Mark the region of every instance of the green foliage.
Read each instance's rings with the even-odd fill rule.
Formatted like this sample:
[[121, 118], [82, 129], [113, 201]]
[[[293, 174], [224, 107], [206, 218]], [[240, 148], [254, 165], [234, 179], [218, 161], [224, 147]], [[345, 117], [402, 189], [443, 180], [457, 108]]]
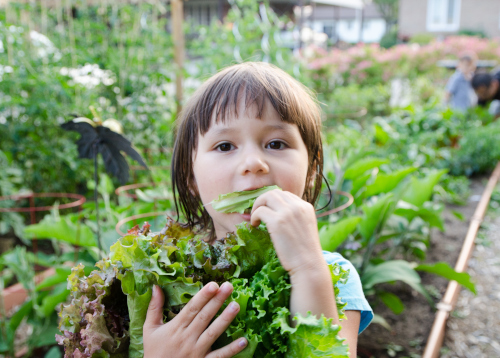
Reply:
[[[148, 225], [129, 233], [112, 246], [110, 257], [97, 263], [98, 269], [86, 276], [82, 265], [75, 267], [69, 277], [68, 287], [71, 292], [71, 303], [62, 309], [60, 328], [64, 335], [57, 337], [58, 342], [65, 346], [65, 352], [80, 352], [82, 357], [93, 357], [92, 353], [86, 351], [82, 340], [94, 342], [96, 351], [101, 349], [111, 356], [119, 357], [119, 351], [128, 351], [129, 357], [140, 357], [144, 354], [142, 332], [153, 285], [158, 285], [165, 293], [164, 321], [168, 321], [177, 312], [206, 284], [212, 281], [221, 282], [230, 281], [234, 288], [231, 298], [220, 308], [219, 315], [232, 300], [240, 304], [240, 312], [213, 347], [219, 348], [244, 335], [250, 344], [237, 357], [289, 356], [296, 357], [324, 357], [329, 356], [348, 357], [348, 348], [337, 335], [340, 327], [324, 317], [317, 318], [311, 315], [294, 317], [297, 325], [292, 328], [289, 321], [289, 303], [291, 286], [288, 275], [279, 262], [275, 252], [268, 232], [263, 227], [255, 228], [246, 223], [238, 225], [236, 234], [229, 234], [224, 240], [209, 244], [189, 230], [172, 221], [159, 233], [150, 233]], [[337, 264], [329, 266], [334, 287], [338, 282], [346, 282], [348, 273]], [[342, 308], [346, 305], [337, 298], [338, 317], [345, 319]], [[84, 313], [88, 324], [83, 325], [80, 319], [73, 319]], [[338, 287], [334, 289], [338, 298]]]
[[[36, 261], [35, 256], [31, 253], [27, 252], [25, 248], [19, 246], [4, 254], [0, 258], [0, 264], [2, 271], [0, 278], [0, 285], [2, 290], [12, 277], [15, 277], [23, 286], [26, 289], [28, 297], [26, 301], [18, 308], [16, 312], [6, 319], [4, 318], [0, 321], [0, 353], [6, 355], [15, 356], [16, 340], [15, 342], [16, 332], [23, 321], [27, 322], [33, 328], [33, 332], [28, 337], [26, 344], [28, 351], [26, 355], [27, 357], [31, 356], [33, 349], [38, 347], [54, 345], [54, 335], [57, 331], [57, 318], [54, 310], [55, 306], [65, 301], [68, 294], [65, 281], [51, 289], [42, 290], [35, 286], [35, 273], [33, 268]], [[2, 316], [6, 318], [6, 312], [1, 312]]]
[[429, 33], [419, 33], [414, 35], [413, 35], [410, 40], [410, 43], [413, 43], [421, 45], [425, 45], [429, 44], [433, 41], [435, 40], [435, 36], [433, 34]]
[[97, 246], [95, 238], [93, 233], [88, 226], [86, 226], [78, 222], [73, 224], [70, 217], [59, 217], [57, 220], [50, 216], [46, 216], [40, 223], [27, 226], [24, 231], [28, 236], [30, 238], [51, 238], [74, 245], [86, 247], [93, 247]]
[[418, 265], [414, 270], [427, 272], [436, 274], [446, 278], [445, 279], [457, 281], [461, 285], [469, 290], [475, 294], [476, 292], [475, 285], [471, 282], [471, 278], [469, 274], [465, 272], [461, 272], [459, 273], [450, 267], [448, 263], [444, 262], [439, 262], [432, 265], [424, 264]]
[[450, 166], [450, 173], [454, 175], [465, 175], [469, 176], [487, 173], [493, 170], [496, 164], [500, 159], [500, 149], [498, 145], [498, 139], [500, 136], [500, 126], [496, 122], [485, 126], [472, 129], [466, 132], [459, 142], [459, 148], [453, 151], [449, 159], [442, 165]]
[[336, 250], [354, 231], [357, 227], [362, 218], [357, 216], [353, 216], [341, 220], [333, 224], [324, 225], [319, 232], [320, 240], [322, 249], [328, 251], [332, 252]]
[[398, 32], [397, 27], [393, 27], [392, 29], [384, 34], [380, 41], [380, 45], [381, 47], [386, 49], [390, 48], [394, 46], [398, 43]]
[[368, 291], [373, 289], [378, 284], [399, 281], [406, 283], [418, 292], [422, 294], [431, 302], [432, 302], [429, 296], [421, 284], [421, 279], [415, 271], [411, 264], [403, 260], [395, 260], [391, 261], [387, 261], [378, 265], [369, 266], [365, 271], [361, 277], [364, 290]]
[[472, 36], [482, 38], [488, 38], [488, 37], [484, 30], [476, 29], [460, 29], [457, 34], [457, 35], [466, 36]]
[[[136, 145], [149, 148], [171, 143], [171, 108], [174, 103], [173, 97], [167, 94], [167, 84], [171, 80], [169, 68], [172, 56], [170, 33], [158, 30], [165, 25], [164, 20], [157, 20], [160, 13], [157, 8], [149, 4], [110, 6], [80, 6], [69, 26], [63, 8], [55, 7], [46, 10], [46, 15], [40, 16], [41, 8], [19, 3], [10, 10], [12, 23], [0, 22], [0, 37], [13, 39], [8, 48], [0, 54], [0, 61], [9, 68], [0, 81], [0, 150], [8, 154], [9, 161], [24, 170], [21, 181], [15, 184], [14, 189], [28, 188], [35, 192], [85, 192], [86, 181], [90, 176], [92, 168], [91, 162], [78, 159], [74, 141], [77, 136], [62, 131], [58, 126], [75, 114], [92, 117], [88, 106], [93, 105], [102, 118], [116, 117], [122, 124], [126, 134]], [[39, 26], [41, 21], [46, 21], [47, 32], [43, 34], [36, 32], [28, 33], [28, 25], [21, 23], [21, 11], [29, 11], [31, 20]], [[149, 22], [148, 26], [141, 25], [141, 21]]]

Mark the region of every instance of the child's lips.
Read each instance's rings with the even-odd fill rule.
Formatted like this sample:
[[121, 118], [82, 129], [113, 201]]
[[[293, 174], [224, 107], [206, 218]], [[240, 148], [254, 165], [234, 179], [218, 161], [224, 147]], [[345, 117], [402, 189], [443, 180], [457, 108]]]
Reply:
[[249, 222], [250, 221], [252, 208], [249, 208], [245, 209], [243, 214], [241, 214], [244, 220]]

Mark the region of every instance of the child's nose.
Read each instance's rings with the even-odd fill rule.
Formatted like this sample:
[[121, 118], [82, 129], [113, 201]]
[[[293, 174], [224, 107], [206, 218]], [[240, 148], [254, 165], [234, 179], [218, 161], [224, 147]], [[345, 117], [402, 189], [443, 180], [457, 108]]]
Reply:
[[269, 167], [262, 155], [257, 151], [252, 151], [251, 153], [246, 153], [244, 157], [242, 162], [240, 171], [242, 175], [254, 173], [252, 174], [265, 174], [269, 172]]

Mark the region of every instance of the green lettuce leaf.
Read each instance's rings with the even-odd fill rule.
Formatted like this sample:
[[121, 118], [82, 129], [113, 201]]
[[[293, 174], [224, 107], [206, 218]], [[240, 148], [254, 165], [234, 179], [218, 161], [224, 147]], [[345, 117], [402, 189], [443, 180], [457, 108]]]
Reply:
[[209, 203], [216, 210], [223, 213], [238, 213], [243, 214], [246, 209], [252, 208], [253, 205], [257, 197], [268, 191], [276, 189], [281, 190], [278, 186], [274, 185], [272, 186], [268, 186], [253, 190], [245, 191], [241, 191], [224, 194], [220, 195], [219, 198]]

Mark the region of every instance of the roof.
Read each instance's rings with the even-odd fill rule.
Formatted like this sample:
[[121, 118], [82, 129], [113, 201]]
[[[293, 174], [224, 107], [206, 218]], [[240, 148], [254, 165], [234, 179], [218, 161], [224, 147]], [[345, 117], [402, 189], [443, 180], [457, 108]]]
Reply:
[[312, 0], [310, 1], [319, 4], [330, 5], [344, 7], [356, 9], [361, 9], [363, 8], [365, 4], [364, 4], [363, 0]]

